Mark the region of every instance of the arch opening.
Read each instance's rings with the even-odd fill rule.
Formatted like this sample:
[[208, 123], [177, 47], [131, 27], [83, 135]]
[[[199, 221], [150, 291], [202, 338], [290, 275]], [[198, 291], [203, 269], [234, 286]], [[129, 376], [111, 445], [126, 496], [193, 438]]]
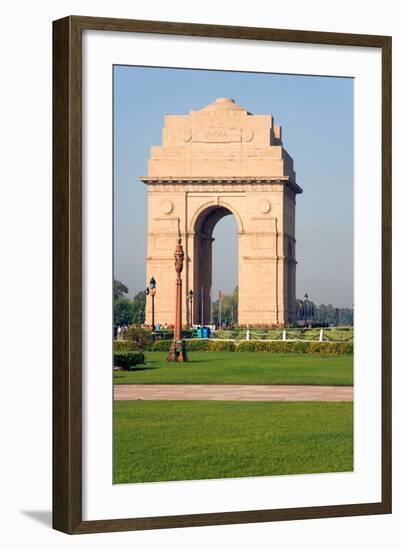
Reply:
[[[238, 281], [238, 238], [236, 235], [235, 250], [235, 262], [231, 251], [231, 255], [224, 252], [223, 258], [218, 258], [215, 254], [222, 250], [220, 241], [216, 252], [214, 242], [214, 231], [218, 222], [224, 218], [230, 216], [235, 220], [235, 235], [238, 231], [238, 222], [233, 212], [225, 206], [219, 205], [212, 205], [201, 212], [198, 217], [194, 225], [194, 282], [193, 324], [208, 324], [213, 323], [213, 318], [212, 303], [220, 289], [216, 286], [222, 286], [222, 273], [219, 274], [219, 266], [221, 269], [221, 262], [228, 260], [231, 264], [231, 269], [235, 270], [235, 276], [230, 279], [236, 282]], [[226, 231], [232, 231], [232, 224], [228, 221]], [[221, 239], [223, 236], [219, 230], [217, 233]], [[227, 270], [228, 265], [224, 265], [222, 271]], [[217, 280], [213, 280], [213, 276], [220, 275]], [[231, 241], [231, 250], [233, 247]], [[213, 268], [217, 266], [217, 270]]]

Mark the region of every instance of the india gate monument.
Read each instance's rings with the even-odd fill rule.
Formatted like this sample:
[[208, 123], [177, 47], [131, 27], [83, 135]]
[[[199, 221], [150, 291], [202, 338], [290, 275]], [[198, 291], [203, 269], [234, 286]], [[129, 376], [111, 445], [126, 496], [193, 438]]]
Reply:
[[[221, 218], [230, 215], [235, 217], [238, 235], [238, 324], [243, 325], [288, 325], [296, 322], [296, 294], [295, 215], [296, 195], [303, 192], [297, 184], [292, 159], [283, 147], [281, 127], [275, 125], [273, 115], [254, 115], [229, 98], [218, 98], [212, 104], [184, 115], [165, 115], [161, 146], [151, 147], [147, 176], [139, 178], [147, 185], [148, 211], [147, 250], [147, 281], [153, 276], [157, 282], [157, 299], [155, 307], [155, 318], [158, 323], [175, 324], [175, 286], [174, 251], [180, 230], [184, 252], [182, 318], [184, 324], [190, 324], [190, 306], [186, 296], [193, 290], [192, 320], [194, 324], [209, 323], [211, 315], [212, 249], [214, 227]], [[151, 325], [151, 302], [148, 296], [146, 308], [146, 323]]]

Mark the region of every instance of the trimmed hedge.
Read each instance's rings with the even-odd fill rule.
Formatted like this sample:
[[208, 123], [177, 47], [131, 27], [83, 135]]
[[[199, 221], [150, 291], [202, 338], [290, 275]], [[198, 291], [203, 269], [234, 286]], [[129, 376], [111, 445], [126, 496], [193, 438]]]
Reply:
[[[191, 339], [185, 340], [187, 351], [235, 351], [235, 346], [234, 342], [228, 341], [221, 341], [202, 339]], [[152, 347], [152, 351], [168, 351], [171, 345], [172, 340], [162, 340], [154, 342]]]
[[231, 341], [225, 341], [202, 339], [198, 340], [194, 339], [186, 342], [187, 346], [187, 350], [192, 351], [235, 351], [235, 343]]
[[139, 364], [145, 364], [145, 359], [144, 354], [140, 352], [124, 351], [118, 351], [113, 353], [113, 360], [114, 366], [120, 367], [125, 370], [129, 370]]
[[210, 344], [209, 340], [205, 339], [190, 339], [192, 340], [187, 340], [186, 343], [187, 351], [210, 351], [209, 348]]
[[133, 341], [125, 340], [115, 340], [113, 343], [113, 349], [115, 352], [134, 351], [139, 351], [139, 347], [137, 343]]
[[168, 339], [164, 340], [159, 340], [155, 341], [151, 347], [152, 352], [153, 351], [163, 351], [168, 352], [170, 347], [172, 343], [172, 339], [166, 340]]
[[[244, 341], [237, 343], [230, 341], [199, 339], [186, 340], [186, 347], [188, 352], [193, 351], [217, 351], [244, 352], [248, 351], [253, 352], [290, 353], [312, 353], [340, 355], [353, 353], [353, 344], [346, 342], [334, 342], [298, 341]], [[161, 340], [153, 343], [152, 351], [163, 351], [168, 352], [173, 340]]]
[[249, 351], [260, 352], [285, 353], [315, 353], [341, 355], [351, 353], [353, 352], [353, 344], [344, 342], [322, 342], [300, 341], [248, 341], [244, 342], [240, 342], [236, 347], [236, 351], [241, 352]]
[[330, 354], [341, 355], [353, 353], [354, 348], [353, 343], [347, 342], [340, 342], [325, 342], [324, 343], [318, 342], [308, 342], [308, 352], [313, 353]]
[[210, 341], [209, 342], [209, 347], [208, 351], [236, 351], [236, 346], [234, 342], [230, 341], [220, 341], [212, 340]]
[[298, 341], [294, 342], [286, 341], [247, 341], [239, 343], [236, 349], [239, 352], [247, 351], [258, 352], [288, 353], [307, 353], [308, 342], [304, 341]]

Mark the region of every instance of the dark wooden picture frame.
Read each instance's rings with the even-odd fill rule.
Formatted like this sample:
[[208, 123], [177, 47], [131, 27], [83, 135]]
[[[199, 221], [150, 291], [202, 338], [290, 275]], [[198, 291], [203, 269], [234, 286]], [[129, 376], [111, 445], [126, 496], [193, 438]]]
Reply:
[[[391, 513], [391, 37], [273, 29], [99, 18], [71, 16], [53, 22], [53, 473], [53, 528], [70, 534], [245, 523]], [[189, 515], [82, 521], [82, 256], [81, 157], [82, 93], [81, 87], [82, 65], [82, 30], [95, 30], [272, 41], [379, 48], [382, 55], [382, 449], [382, 494], [380, 502], [266, 510], [243, 511]]]

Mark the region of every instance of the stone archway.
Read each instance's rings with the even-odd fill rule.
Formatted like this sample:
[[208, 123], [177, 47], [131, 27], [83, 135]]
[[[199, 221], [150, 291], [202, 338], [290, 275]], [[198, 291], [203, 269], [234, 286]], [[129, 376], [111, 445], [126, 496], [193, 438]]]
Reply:
[[[281, 325], [295, 323], [296, 308], [295, 301], [295, 196], [303, 191], [297, 184], [292, 160], [281, 144], [281, 127], [275, 126], [272, 115], [253, 115], [230, 99], [220, 98], [200, 111], [191, 111], [189, 115], [165, 115], [162, 146], [152, 147], [147, 176], [141, 178], [148, 190], [148, 231], [147, 278], [154, 276], [157, 282], [157, 296], [155, 302], [156, 322], [172, 324], [174, 319], [174, 270], [172, 257], [179, 226], [181, 231], [186, 255], [183, 276], [183, 289], [185, 297], [190, 290], [194, 290], [194, 321], [199, 323], [199, 284], [205, 285], [204, 293], [210, 293], [212, 233], [215, 225], [224, 216], [233, 214], [237, 220], [238, 244], [239, 324], [260, 324]], [[188, 304], [183, 300], [183, 321], [189, 323]], [[147, 305], [147, 323], [150, 318], [150, 301]], [[204, 311], [204, 320], [210, 318], [210, 310]], [[205, 307], [210, 308], [210, 299], [203, 302]]]
[[199, 324], [208, 323], [211, 318], [212, 265], [213, 263], [213, 232], [216, 225], [222, 218], [229, 215], [233, 215], [233, 212], [224, 206], [214, 204], [205, 208], [198, 214], [193, 227], [193, 290], [194, 294], [193, 305], [193, 320], [194, 324]]

